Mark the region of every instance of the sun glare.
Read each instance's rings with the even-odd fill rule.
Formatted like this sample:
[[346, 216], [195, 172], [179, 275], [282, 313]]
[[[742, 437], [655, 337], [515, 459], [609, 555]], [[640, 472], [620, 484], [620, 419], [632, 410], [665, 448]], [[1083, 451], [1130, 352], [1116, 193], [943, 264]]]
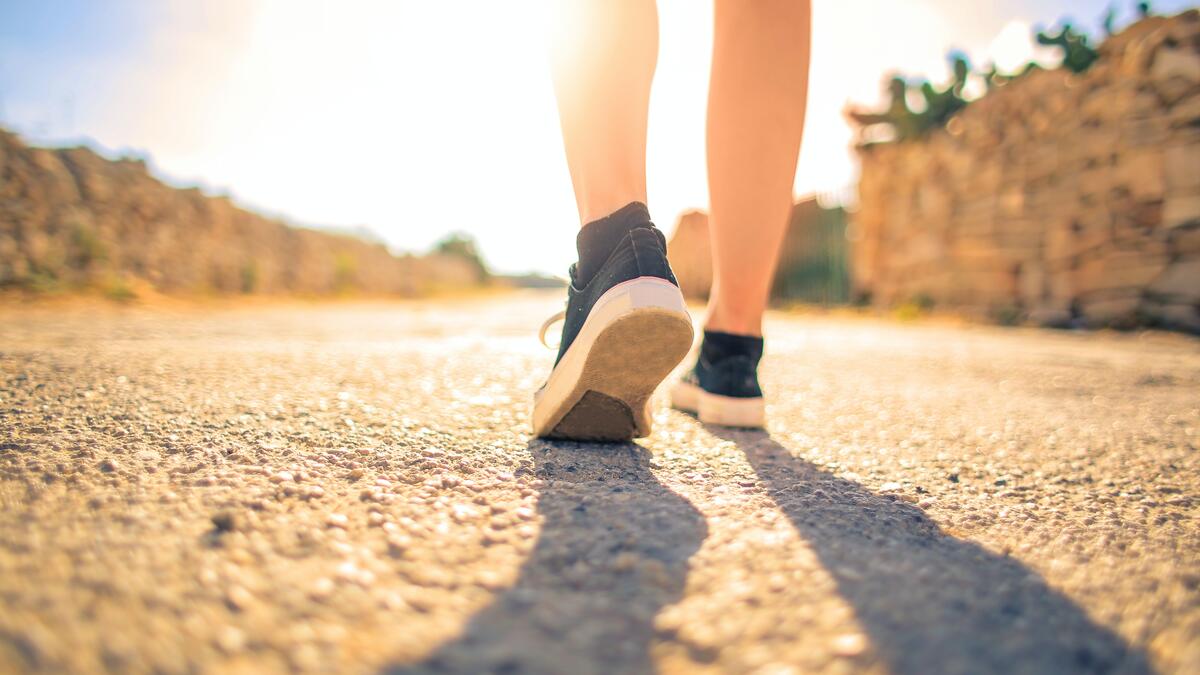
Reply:
[[[489, 263], [501, 271], [563, 272], [571, 261], [577, 216], [563, 151], [547, 56], [547, 35], [567, 48], [579, 36], [554, 30], [543, 0], [420, 2], [259, 0], [206, 3], [201, 10], [174, 11], [187, 17], [155, 24], [150, 49], [108, 76], [110, 84], [81, 115], [78, 129], [110, 148], [134, 148], [149, 153], [165, 177], [228, 191], [253, 209], [285, 215], [302, 224], [370, 227], [398, 249], [421, 250], [456, 229], [473, 234]], [[852, 132], [841, 116], [846, 102], [877, 103], [887, 67], [943, 81], [947, 48], [961, 46], [978, 59], [989, 54], [1004, 68], [1019, 65], [1030, 53], [1027, 21], [1014, 19], [997, 35], [992, 28], [961, 43], [963, 16], [951, 17], [943, 0], [870, 4], [871, 21], [862, 22], [863, 4], [816, 0], [807, 126], [795, 187], [797, 193], [844, 192], [856, 179]], [[653, 216], [668, 230], [681, 210], [707, 206], [704, 131], [712, 15], [712, 0], [660, 0], [660, 53], [652, 98], [648, 146], [648, 189]]]

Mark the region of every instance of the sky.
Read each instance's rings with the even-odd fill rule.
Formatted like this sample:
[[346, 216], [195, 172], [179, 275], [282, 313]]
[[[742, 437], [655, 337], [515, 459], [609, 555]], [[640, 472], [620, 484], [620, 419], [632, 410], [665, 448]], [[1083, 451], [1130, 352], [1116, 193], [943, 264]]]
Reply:
[[[39, 144], [88, 143], [110, 156], [132, 153], [148, 157], [155, 174], [174, 185], [199, 185], [212, 193], [231, 194], [243, 206], [302, 225], [370, 229], [397, 251], [423, 251], [453, 230], [475, 236], [486, 260], [496, 271], [563, 274], [573, 258], [577, 217], [563, 153], [546, 55], [545, 0], [205, 0], [0, 0], [0, 124]], [[1065, 16], [1096, 34], [1107, 3], [1081, 0], [1000, 0], [985, 3], [954, 0], [814, 0], [814, 36], [807, 127], [795, 184], [796, 195], [820, 193], [838, 201], [852, 195], [857, 172], [851, 147], [854, 135], [841, 114], [847, 102], [878, 103], [883, 81], [893, 69], [941, 82], [947, 77], [946, 52], [961, 48], [980, 66], [994, 60], [1006, 69], [1049, 54], [1033, 49], [1031, 28], [1054, 25]], [[648, 171], [650, 208], [658, 224], [669, 231], [680, 211], [705, 207], [704, 113], [711, 42], [711, 0], [660, 0], [660, 53], [651, 105]], [[1188, 7], [1188, 1], [1159, 0], [1154, 9], [1166, 13]], [[1133, 2], [1120, 3], [1124, 20]]]

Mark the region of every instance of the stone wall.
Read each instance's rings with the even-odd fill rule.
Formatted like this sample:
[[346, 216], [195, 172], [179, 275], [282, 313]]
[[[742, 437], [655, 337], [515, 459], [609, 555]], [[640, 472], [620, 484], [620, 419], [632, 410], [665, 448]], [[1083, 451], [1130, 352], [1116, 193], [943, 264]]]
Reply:
[[[828, 304], [844, 303], [848, 298], [848, 277], [846, 267], [845, 211], [841, 207], [823, 208], [815, 197], [808, 197], [794, 204], [781, 248], [772, 291], [772, 299]], [[685, 296], [695, 299], [707, 299], [713, 279], [712, 258], [707, 213], [699, 210], [689, 210], [679, 216], [668, 244], [668, 257]]]
[[707, 299], [712, 282], [712, 259], [707, 214], [700, 210], [688, 210], [679, 216], [668, 242], [667, 253], [673, 271], [684, 295], [692, 299]]
[[153, 178], [141, 160], [108, 161], [87, 148], [49, 149], [27, 147], [13, 134], [0, 130], [0, 287], [57, 290], [91, 287], [128, 289], [143, 284], [165, 292], [304, 294], [352, 292], [414, 295], [436, 287], [479, 284], [478, 271], [461, 258], [449, 256], [393, 256], [384, 246], [353, 237], [293, 227], [239, 208], [226, 198], [207, 196], [197, 189], [174, 189]]
[[856, 292], [882, 306], [913, 302], [974, 312], [1007, 321], [1031, 320], [1046, 325], [1118, 326], [1155, 325], [1200, 331], [1200, 14], [1194, 9], [1174, 17], [1154, 17], [1137, 23], [1102, 44], [1100, 61], [1080, 76], [1062, 69], [1032, 72], [975, 100], [946, 127], [919, 141], [861, 146], [860, 206], [852, 225], [852, 270]]

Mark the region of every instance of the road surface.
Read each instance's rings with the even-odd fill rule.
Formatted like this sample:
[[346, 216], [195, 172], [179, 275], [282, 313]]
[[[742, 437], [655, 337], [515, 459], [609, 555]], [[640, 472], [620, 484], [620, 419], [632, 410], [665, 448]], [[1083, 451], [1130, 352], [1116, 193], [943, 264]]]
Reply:
[[554, 356], [535, 341], [540, 320], [561, 306], [559, 294], [534, 293], [455, 301], [149, 309], [59, 305], [0, 310], [0, 671], [508, 673], [940, 673], [1200, 672], [1200, 341], [1178, 335], [1069, 333], [798, 315], [772, 316], [762, 380], [771, 398], [769, 433], [706, 429], [690, 416], [662, 409], [652, 438], [617, 446], [541, 442], [528, 438], [528, 402]]

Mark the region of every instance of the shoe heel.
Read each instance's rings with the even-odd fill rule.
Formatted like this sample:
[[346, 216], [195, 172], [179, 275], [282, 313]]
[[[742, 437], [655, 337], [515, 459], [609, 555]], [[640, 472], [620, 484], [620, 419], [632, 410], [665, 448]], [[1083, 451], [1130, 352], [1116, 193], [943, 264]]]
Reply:
[[765, 404], [763, 398], [742, 398], [722, 396], [703, 392], [699, 395], [697, 416], [702, 423], [722, 426], [742, 428], [765, 428]]
[[577, 440], [624, 441], [649, 435], [651, 426], [648, 404], [656, 388], [684, 358], [690, 349], [693, 337], [692, 323], [679, 289], [668, 281], [652, 277], [640, 277], [615, 286], [597, 302], [583, 328], [556, 368], [546, 386], [534, 400], [534, 433], [540, 436]]

